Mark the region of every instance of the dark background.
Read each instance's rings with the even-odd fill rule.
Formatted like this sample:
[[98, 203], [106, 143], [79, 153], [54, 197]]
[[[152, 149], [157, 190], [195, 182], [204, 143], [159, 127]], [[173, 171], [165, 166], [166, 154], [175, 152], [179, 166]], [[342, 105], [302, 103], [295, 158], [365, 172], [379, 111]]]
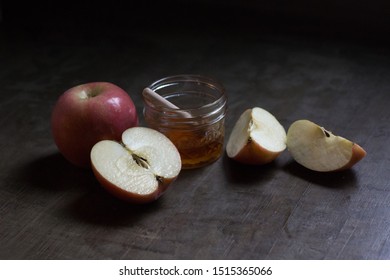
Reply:
[[375, 37], [376, 39], [387, 40], [386, 32], [390, 23], [389, 16], [390, 4], [384, 0], [362, 1], [345, 0], [341, 1], [332, 0], [326, 1], [318, 0], [310, 1], [306, 0], [290, 1], [281, 0], [271, 1], [262, 1], [248, 0], [240, 1], [232, 0], [222, 1], [190, 0], [178, 1], [174, 0], [162, 1], [94, 1], [90, 0], [86, 1], [29, 1], [25, 3], [18, 1], [6, 1], [1, 2], [2, 18], [2, 23], [8, 27], [20, 27], [31, 32], [43, 32], [51, 30], [82, 33], [88, 31], [102, 29], [112, 32], [121, 29], [139, 30], [145, 28], [156, 29], [175, 29], [190, 28], [205, 32], [212, 28], [220, 28], [226, 31], [241, 30], [262, 31], [263, 28], [272, 28], [287, 32], [293, 31], [301, 33], [307, 32], [319, 35], [328, 35], [340, 37]]
[[[60, 1], [0, 1], [0, 258], [5, 259], [390, 259], [390, 150], [388, 146], [390, 133], [390, 51], [389, 47], [390, 5], [387, 1], [167, 1]], [[123, 87], [134, 100], [143, 126], [141, 91], [145, 86], [162, 77], [182, 73], [204, 74], [224, 83], [229, 98], [225, 132], [228, 136], [236, 120], [245, 109], [256, 106], [267, 109], [275, 115], [286, 129], [294, 120], [306, 118], [358, 143], [367, 150], [367, 156], [351, 170], [339, 173], [323, 174], [309, 171], [295, 163], [286, 151], [273, 163], [258, 168], [236, 164], [223, 155], [220, 160], [205, 168], [182, 171], [171, 190], [155, 203], [143, 206], [133, 206], [114, 199], [101, 188], [89, 170], [81, 170], [66, 162], [55, 147], [50, 132], [50, 113], [59, 95], [71, 86], [92, 81], [108, 81]]]

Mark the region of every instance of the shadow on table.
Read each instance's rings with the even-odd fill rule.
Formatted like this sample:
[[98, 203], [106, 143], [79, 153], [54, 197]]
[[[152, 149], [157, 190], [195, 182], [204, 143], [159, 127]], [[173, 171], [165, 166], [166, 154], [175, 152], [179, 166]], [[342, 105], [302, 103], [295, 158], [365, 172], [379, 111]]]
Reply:
[[330, 188], [354, 188], [357, 184], [357, 180], [355, 172], [351, 169], [335, 172], [319, 172], [310, 170], [304, 167], [293, 160], [292, 160], [283, 166], [283, 170], [292, 175], [298, 177], [316, 185], [318, 185]]
[[49, 192], [59, 192], [77, 189], [78, 190], [86, 190], [92, 186], [94, 178], [92, 173], [89, 169], [78, 168], [67, 162], [60, 153], [53, 153], [51, 154], [37, 158], [27, 163], [21, 168], [17, 170], [15, 176], [23, 181], [28, 185], [34, 188]]
[[134, 205], [118, 199], [109, 194], [98, 182], [94, 176], [92, 170], [75, 167], [64, 159], [60, 153], [53, 153], [29, 162], [21, 168], [17, 169], [14, 175], [18, 180], [21, 183], [32, 188], [31, 192], [34, 192], [45, 197], [49, 201], [62, 197], [58, 204], [59, 214], [69, 218], [79, 220], [84, 222], [112, 226], [131, 223], [141, 218], [148, 213], [156, 211], [160, 206], [159, 201], [143, 205]]
[[81, 221], [99, 225], [112, 226], [121, 226], [130, 225], [159, 210], [161, 205], [161, 200], [157, 200], [151, 203], [138, 205], [131, 204], [120, 200], [110, 195], [103, 188], [98, 188], [94, 191], [88, 192], [77, 199], [72, 201], [66, 208], [67, 213], [72, 215], [72, 217]]
[[355, 173], [353, 169], [335, 172], [318, 172], [310, 170], [302, 166], [293, 160], [286, 161], [285, 159], [279, 159], [267, 164], [258, 166], [254, 165], [247, 165], [239, 163], [225, 156], [223, 158], [223, 169], [228, 181], [236, 185], [248, 186], [254, 183], [264, 182], [272, 180], [276, 175], [277, 172], [284, 172], [293, 177], [297, 177], [316, 185], [331, 188], [353, 188], [357, 186], [358, 181]]
[[274, 173], [279, 171], [276, 161], [263, 165], [249, 165], [240, 163], [234, 160], [229, 158], [228, 156], [224, 155], [222, 159], [223, 161], [223, 170], [228, 181], [235, 184], [244, 185], [251, 185], [254, 183], [258, 183], [262, 181], [266, 181], [271, 180], [274, 175]]

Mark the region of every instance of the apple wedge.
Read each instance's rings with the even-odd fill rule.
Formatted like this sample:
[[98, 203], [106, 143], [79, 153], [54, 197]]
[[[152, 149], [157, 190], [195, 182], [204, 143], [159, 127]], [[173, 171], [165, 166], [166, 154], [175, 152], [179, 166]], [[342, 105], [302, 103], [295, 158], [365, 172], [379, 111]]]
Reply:
[[146, 203], [154, 201], [162, 195], [168, 187], [177, 177], [181, 169], [181, 160], [179, 152], [172, 142], [163, 134], [155, 130], [144, 127], [134, 127], [124, 131], [122, 135], [122, 143], [109, 140], [104, 140], [99, 142], [94, 145], [91, 151], [91, 161], [92, 169], [97, 179], [104, 188], [113, 195], [124, 200], [136, 203]]
[[293, 158], [300, 164], [309, 169], [316, 171], [325, 172], [343, 170], [350, 168], [364, 157], [366, 154], [365, 150], [357, 144], [340, 136], [336, 136], [322, 127], [308, 120], [299, 120], [292, 123], [287, 133], [287, 147]]
[[261, 108], [255, 107], [244, 111], [237, 121], [231, 133], [227, 143], [226, 150], [228, 157], [245, 164], [259, 165], [268, 163], [272, 161], [282, 152], [286, 149], [286, 131], [276, 118], [271, 113]]

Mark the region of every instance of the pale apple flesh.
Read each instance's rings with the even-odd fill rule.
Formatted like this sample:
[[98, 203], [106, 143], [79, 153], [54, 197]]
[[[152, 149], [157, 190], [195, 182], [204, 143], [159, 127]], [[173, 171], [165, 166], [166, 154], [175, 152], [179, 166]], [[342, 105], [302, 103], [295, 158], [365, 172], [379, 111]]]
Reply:
[[323, 172], [344, 170], [350, 168], [364, 157], [366, 154], [365, 150], [357, 144], [340, 136], [337, 136], [318, 125], [308, 120], [298, 120], [291, 125], [287, 133], [287, 147], [293, 158], [300, 164], [309, 169], [316, 171]]
[[127, 129], [122, 136], [122, 143], [110, 140], [103, 140], [94, 145], [91, 151], [91, 157], [92, 169], [96, 177], [102, 186], [106, 188], [111, 194], [121, 199], [137, 203], [145, 203], [153, 201], [160, 197], [177, 177], [181, 169], [181, 161], [179, 153], [171, 141], [164, 135], [152, 129], [141, 127]]
[[255, 107], [255, 108], [245, 110], [237, 121], [231, 133], [227, 143], [226, 150], [228, 157], [233, 159], [239, 162], [247, 164], [260, 165], [268, 163], [274, 160], [278, 155], [286, 149], [286, 133], [284, 128], [272, 114], [261, 108]]

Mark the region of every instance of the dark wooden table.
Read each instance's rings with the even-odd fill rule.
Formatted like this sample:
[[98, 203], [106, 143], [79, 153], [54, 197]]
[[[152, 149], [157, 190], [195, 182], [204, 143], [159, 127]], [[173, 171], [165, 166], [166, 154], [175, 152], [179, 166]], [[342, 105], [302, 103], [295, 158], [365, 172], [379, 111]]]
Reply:
[[[390, 259], [390, 49], [388, 43], [359, 37], [327, 36], [297, 28], [298, 32], [277, 29], [257, 28], [249, 29], [214, 27], [196, 29], [152, 27], [150, 23], [142, 28], [113, 32], [110, 27], [85, 29], [76, 25], [61, 25], [54, 27], [40, 25], [32, 27], [26, 24], [15, 27], [4, 24], [0, 32], [0, 259]], [[247, 108], [258, 106], [273, 112], [286, 129], [297, 119], [309, 119], [322, 125], [335, 133], [357, 142], [367, 150], [367, 156], [351, 170], [338, 173], [322, 174], [309, 171], [295, 163], [286, 150], [275, 162], [265, 166], [253, 167], [236, 164], [223, 155], [217, 162], [205, 168], [182, 171], [174, 185], [161, 199], [149, 205], [133, 206], [117, 200], [102, 190], [90, 170], [81, 170], [69, 164], [59, 153], [51, 137], [49, 121], [52, 107], [60, 94], [74, 85], [92, 81], [110, 81], [124, 88], [135, 101], [143, 126], [141, 90], [157, 78], [180, 73], [204, 74], [224, 83], [229, 98], [225, 132], [228, 136], [238, 116]]]

